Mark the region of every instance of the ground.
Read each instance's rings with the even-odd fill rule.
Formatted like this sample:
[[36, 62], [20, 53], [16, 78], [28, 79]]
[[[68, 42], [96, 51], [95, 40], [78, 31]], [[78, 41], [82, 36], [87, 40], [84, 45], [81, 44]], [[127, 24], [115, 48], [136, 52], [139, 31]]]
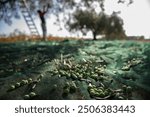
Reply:
[[63, 41], [35, 42], [26, 42], [4, 43], [0, 43], [0, 99], [13, 100], [31, 99], [32, 100], [40, 99], [44, 100], [57, 99], [84, 99], [88, 100], [101, 99], [107, 99], [111, 100], [120, 99], [150, 99], [150, 56], [150, 42], [125, 41], [127, 40], [121, 41], [117, 40], [109, 41], [73, 40], [65, 40]]

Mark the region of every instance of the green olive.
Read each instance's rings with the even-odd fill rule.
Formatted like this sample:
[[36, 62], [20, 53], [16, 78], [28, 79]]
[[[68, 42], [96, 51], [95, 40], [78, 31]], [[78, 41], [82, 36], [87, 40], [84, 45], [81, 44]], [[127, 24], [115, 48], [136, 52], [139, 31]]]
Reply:
[[84, 78], [83, 77], [83, 75], [81, 74], [77, 77], [80, 79]]
[[79, 77], [75, 76], [77, 75], [73, 73], [72, 75], [71, 75], [73, 79], [77, 79]]
[[94, 90], [90, 90], [90, 94], [91, 96], [95, 96], [95, 91]]
[[96, 89], [92, 88], [88, 91], [93, 92], [95, 92], [95, 90]]
[[94, 85], [91, 86], [94, 88], [96, 88], [96, 86]]
[[126, 90], [129, 94], [132, 90], [132, 87], [128, 86], [126, 89]]
[[95, 92], [94, 96], [100, 97], [99, 96], [99, 92]]
[[93, 88], [92, 85], [89, 85], [88, 87], [88, 91], [89, 90]]
[[70, 76], [70, 73], [66, 73], [66, 77], [69, 78], [70, 78], [71, 74]]
[[118, 72], [114, 70], [113, 73], [116, 74]]
[[30, 77], [28, 80], [29, 83], [32, 83], [33, 81]]
[[120, 96], [116, 99], [123, 100], [124, 100], [124, 97]]
[[30, 99], [30, 96], [28, 95], [24, 95], [24, 99], [26, 100]]
[[65, 71], [61, 70], [59, 71], [60, 73], [60, 75], [64, 76], [65, 75]]
[[56, 88], [58, 87], [56, 83], [53, 87]]
[[21, 85], [21, 83], [17, 82], [15, 85], [15, 87], [20, 87]]
[[95, 70], [99, 69], [97, 68], [99, 67], [95, 67]]
[[129, 65], [122, 67], [122, 70], [127, 71], [130, 69], [130, 65]]
[[125, 85], [123, 85], [122, 88], [125, 89], [128, 87]]
[[16, 88], [15, 85], [10, 85], [9, 90], [14, 90]]
[[22, 80], [21, 83], [21, 85], [25, 85], [28, 84], [28, 80]]
[[53, 76], [54, 75], [58, 74], [58, 70], [54, 70], [53, 72]]
[[97, 92], [101, 92], [100, 93], [104, 91], [101, 89], [97, 89]]
[[29, 96], [31, 97], [31, 98], [36, 96], [36, 93], [34, 92], [30, 92]]
[[102, 93], [99, 93], [99, 97], [103, 97], [101, 98], [105, 97], [105, 93], [104, 92], [100, 92]]
[[65, 70], [67, 70], [71, 69], [71, 66], [69, 64], [65, 64], [64, 67]]
[[77, 72], [76, 71], [76, 76], [80, 76], [81, 75]]

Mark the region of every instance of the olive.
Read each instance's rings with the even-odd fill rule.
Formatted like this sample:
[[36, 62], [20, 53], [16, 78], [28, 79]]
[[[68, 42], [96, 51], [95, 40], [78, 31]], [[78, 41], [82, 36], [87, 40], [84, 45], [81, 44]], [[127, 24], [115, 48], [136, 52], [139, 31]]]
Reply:
[[72, 68], [71, 67], [69, 64], [65, 64], [64, 67], [64, 69], [68, 70]]
[[77, 72], [76, 71], [76, 76], [80, 76], [81, 75]]
[[20, 87], [21, 85], [18, 81], [15, 85], [15, 87]]
[[125, 98], [121, 96], [119, 96], [118, 99], [121, 100], [125, 100]]
[[30, 92], [29, 96], [31, 97], [31, 98], [36, 96], [36, 93], [34, 92]]
[[99, 92], [95, 92], [94, 96], [100, 97], [99, 96]]
[[22, 80], [21, 83], [21, 85], [25, 85], [28, 84], [28, 80]]
[[99, 95], [99, 97], [103, 97], [101, 98], [105, 97], [105, 93], [104, 92], [100, 92]]
[[15, 89], [15, 85], [10, 85], [9, 90], [14, 90]]
[[103, 90], [101, 89], [97, 89], [97, 92], [103, 92]]
[[72, 75], [71, 75], [73, 79], [77, 79], [79, 77], [75, 76], [77, 75], [73, 73]]
[[125, 66], [121, 69], [127, 71], [131, 68], [130, 67], [129, 65]]
[[93, 88], [92, 85], [89, 85], [88, 87], [88, 91], [89, 90]]
[[56, 83], [53, 87], [56, 89], [58, 87]]
[[66, 77], [69, 78], [70, 78], [71, 74], [70, 76], [70, 73], [66, 73]]
[[28, 95], [24, 95], [24, 99], [26, 100], [30, 99], [30, 96]]
[[96, 79], [98, 78], [98, 75], [97, 74], [93, 74], [92, 76], [91, 74], [91, 78]]
[[90, 90], [90, 94], [91, 96], [95, 96], [95, 91], [94, 90]]
[[32, 83], [33, 81], [30, 77], [28, 80], [29, 83]]
[[60, 73], [60, 75], [64, 76], [65, 75], [65, 71], [61, 70], [59, 71]]
[[58, 70], [54, 70], [53, 72], [53, 76], [54, 75], [58, 74]]

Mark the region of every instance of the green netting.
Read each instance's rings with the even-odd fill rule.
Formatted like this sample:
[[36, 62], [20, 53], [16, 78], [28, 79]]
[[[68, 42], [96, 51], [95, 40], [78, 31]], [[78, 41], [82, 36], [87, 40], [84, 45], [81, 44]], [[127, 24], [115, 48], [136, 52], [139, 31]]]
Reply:
[[[150, 94], [150, 43], [141, 42], [133, 41], [89, 41], [81, 41], [83, 40], [75, 41], [68, 41], [56, 42], [32, 42], [4, 43], [0, 43], [0, 99], [150, 99], [149, 92]], [[68, 64], [72, 66], [79, 66], [79, 68], [71, 67], [72, 71], [68, 71], [62, 67], [58, 67], [58, 63], [62, 65]], [[97, 68], [102, 70], [99, 75], [96, 70]], [[53, 75], [53, 71], [56, 71], [56, 67], [59, 71]], [[84, 68], [88, 63], [89, 67]], [[69, 60], [72, 63], [68, 63]], [[68, 74], [72, 74], [69, 77]], [[81, 70], [85, 69], [85, 71]]]

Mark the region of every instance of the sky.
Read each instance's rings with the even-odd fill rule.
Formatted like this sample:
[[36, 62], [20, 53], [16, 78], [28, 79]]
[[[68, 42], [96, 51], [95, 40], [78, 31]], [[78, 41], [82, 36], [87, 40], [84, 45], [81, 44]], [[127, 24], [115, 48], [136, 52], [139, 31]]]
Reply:
[[[118, 15], [124, 20], [124, 28], [128, 36], [145, 36], [146, 38], [150, 38], [150, 0], [134, 0], [134, 3], [129, 6], [127, 6], [127, 4], [128, 0], [127, 1], [125, 4], [117, 4], [117, 0], [106, 0], [105, 5], [105, 9], [107, 14], [111, 14], [114, 11], [121, 11], [121, 14]], [[59, 27], [54, 25], [53, 22], [56, 20], [52, 17], [50, 17], [46, 19], [47, 23], [48, 34], [55, 36], [61, 36], [66, 37], [66, 36], [70, 37], [71, 36], [87, 37], [92, 37], [92, 35], [90, 32], [86, 35], [88, 36], [83, 36], [81, 32], [75, 33], [77, 34], [69, 33], [64, 27], [63, 30], [59, 30]], [[24, 20], [21, 15], [21, 19], [18, 20], [14, 19], [13, 18], [13, 23], [11, 26], [11, 27], [6, 24], [2, 21], [0, 21], [0, 34], [4, 34], [2, 33], [8, 34], [14, 31], [14, 29], [18, 29], [23, 32], [29, 33], [28, 27], [27, 26]], [[35, 20], [36, 26], [37, 26], [40, 33], [42, 35], [40, 21], [37, 17]]]

